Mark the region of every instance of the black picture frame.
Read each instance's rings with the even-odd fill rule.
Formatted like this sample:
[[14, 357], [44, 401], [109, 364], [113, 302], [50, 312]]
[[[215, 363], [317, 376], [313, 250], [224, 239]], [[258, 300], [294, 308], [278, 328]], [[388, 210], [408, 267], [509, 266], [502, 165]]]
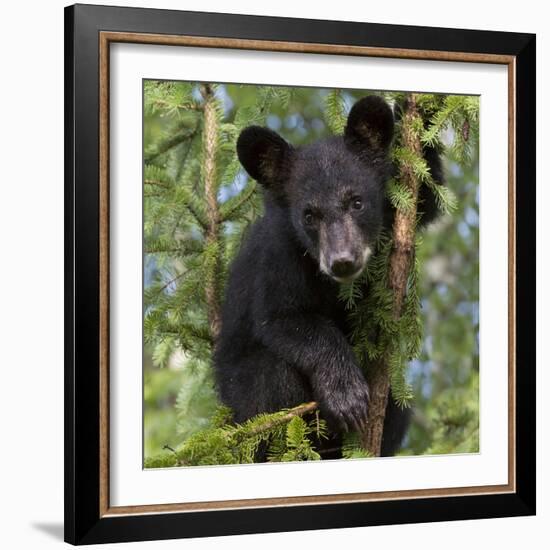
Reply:
[[[85, 544], [329, 528], [535, 515], [535, 139], [536, 132], [535, 87], [536, 36], [528, 34], [375, 24], [84, 5], [76, 5], [65, 8], [65, 435], [65, 541], [74, 544]], [[431, 52], [457, 52], [473, 54], [495, 54], [513, 57], [515, 76], [515, 244], [515, 314], [516, 368], [515, 387], [515, 491], [507, 493], [308, 505], [299, 505], [144, 514], [102, 515], [100, 503], [100, 299], [100, 178], [99, 111], [100, 35], [102, 31], [164, 35], [181, 35], [306, 44], [327, 44]]]

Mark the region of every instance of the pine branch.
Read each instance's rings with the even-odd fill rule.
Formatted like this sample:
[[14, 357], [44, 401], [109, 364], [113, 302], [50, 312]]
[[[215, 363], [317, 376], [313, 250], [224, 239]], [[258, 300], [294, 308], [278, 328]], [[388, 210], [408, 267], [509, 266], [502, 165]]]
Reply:
[[179, 273], [170, 279], [166, 282], [157, 290], [157, 294], [161, 294], [165, 290], [171, 285], [185, 275], [186, 275], [187, 271], [186, 271]]
[[256, 185], [254, 181], [250, 180], [246, 188], [242, 190], [239, 194], [232, 198], [222, 205], [221, 210], [221, 217], [223, 221], [230, 220], [235, 213], [251, 198], [256, 190]]
[[346, 118], [344, 112], [344, 104], [341, 92], [339, 89], [334, 89], [328, 93], [325, 99], [325, 119], [332, 133], [336, 135], [341, 135], [344, 131], [346, 123]]
[[205, 211], [204, 205], [202, 204], [201, 199], [188, 189], [186, 187], [180, 186], [176, 191], [175, 197], [176, 201], [186, 209], [190, 213], [197, 225], [207, 233], [212, 230], [212, 224], [210, 219], [208, 216], [208, 211]]
[[[396, 210], [393, 226], [393, 247], [389, 259], [388, 286], [392, 291], [391, 322], [388, 328], [395, 328], [401, 317], [407, 291], [407, 284], [414, 257], [417, 204], [420, 181], [413, 163], [404, 161], [400, 163], [399, 184], [407, 190], [409, 197], [408, 208]], [[374, 456], [380, 456], [385, 415], [392, 377], [399, 366], [395, 362], [397, 355], [390, 350], [384, 354], [370, 374], [370, 405], [367, 426], [361, 437], [363, 448]], [[422, 158], [422, 147], [418, 130], [420, 118], [416, 94], [408, 94], [405, 106], [401, 127], [401, 146], [416, 158]]]
[[318, 403], [314, 401], [297, 406], [288, 410], [282, 415], [266, 422], [249, 431], [249, 435], [256, 435], [264, 431], [270, 430], [277, 426], [285, 423], [297, 416], [302, 416], [317, 409]]
[[165, 182], [158, 180], [149, 179], [145, 179], [144, 182], [145, 185], [157, 186], [166, 189], [170, 189], [170, 185]]
[[161, 155], [167, 152], [171, 149], [182, 143], [187, 140], [192, 138], [195, 134], [197, 130], [196, 128], [184, 128], [183, 130], [177, 133], [165, 140], [159, 143], [155, 151], [151, 152], [145, 156], [145, 162], [147, 163], [151, 162]]
[[[253, 455], [260, 441], [267, 436], [293, 420], [316, 410], [318, 406], [316, 402], [309, 402], [290, 409], [270, 414], [260, 415], [247, 421], [243, 424], [231, 425], [225, 423], [225, 418], [222, 426], [216, 426], [208, 430], [203, 430], [188, 439], [177, 449], [170, 449], [170, 453], [148, 458], [145, 462], [145, 468], [155, 468], [201, 464], [242, 463], [242, 457], [238, 454], [245, 451], [248, 456]], [[220, 462], [219, 457], [224, 456], [226, 462]]]
[[161, 99], [156, 99], [151, 103], [158, 107], [165, 107], [170, 109], [174, 108], [184, 110], [184, 111], [191, 110], [201, 111], [204, 107], [202, 105], [194, 101], [188, 101], [184, 103], [180, 104], [174, 104], [169, 101]]

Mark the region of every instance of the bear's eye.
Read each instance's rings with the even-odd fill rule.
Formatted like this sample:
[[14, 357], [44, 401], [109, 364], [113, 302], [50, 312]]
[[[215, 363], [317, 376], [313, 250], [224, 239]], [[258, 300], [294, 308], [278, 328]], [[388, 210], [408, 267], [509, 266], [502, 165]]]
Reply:
[[352, 199], [351, 207], [356, 210], [361, 210], [363, 206], [362, 200], [360, 197], [356, 197]]
[[307, 225], [311, 225], [313, 222], [313, 215], [311, 211], [310, 210], [306, 210], [304, 213], [304, 223]]

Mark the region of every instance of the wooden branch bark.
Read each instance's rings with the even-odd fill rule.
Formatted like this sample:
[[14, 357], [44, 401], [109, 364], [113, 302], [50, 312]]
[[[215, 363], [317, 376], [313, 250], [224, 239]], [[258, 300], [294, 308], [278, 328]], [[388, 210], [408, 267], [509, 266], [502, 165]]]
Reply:
[[203, 84], [200, 91], [204, 101], [203, 157], [204, 169], [204, 187], [206, 203], [206, 211], [208, 224], [206, 230], [206, 247], [212, 249], [217, 248], [205, 285], [205, 290], [208, 319], [213, 340], [217, 339], [221, 325], [219, 279], [221, 268], [220, 216], [217, 198], [217, 166], [216, 159], [218, 147], [218, 124], [216, 111], [214, 91], [210, 84]]
[[[419, 181], [412, 168], [407, 162], [401, 162], [399, 175], [401, 184], [407, 188], [413, 199], [413, 207], [407, 210], [396, 210], [393, 226], [393, 248], [390, 256], [389, 265], [388, 281], [393, 294], [393, 316], [397, 321], [400, 317], [407, 288], [407, 283], [414, 255], [415, 235]], [[370, 386], [370, 405], [367, 425], [365, 431], [361, 435], [362, 447], [375, 456], [380, 456], [381, 452], [385, 415], [390, 389], [390, 375], [386, 356], [375, 365], [369, 378]], [[401, 128], [401, 146], [419, 158], [422, 154], [422, 148], [417, 130], [419, 115], [415, 94], [409, 94], [405, 105]]]
[[308, 413], [315, 411], [318, 407], [318, 403], [314, 401], [305, 403], [288, 410], [285, 414], [274, 420], [265, 422], [265, 424], [261, 425], [250, 431], [247, 435], [256, 435], [263, 432], [290, 421], [293, 418], [297, 416], [303, 416]]

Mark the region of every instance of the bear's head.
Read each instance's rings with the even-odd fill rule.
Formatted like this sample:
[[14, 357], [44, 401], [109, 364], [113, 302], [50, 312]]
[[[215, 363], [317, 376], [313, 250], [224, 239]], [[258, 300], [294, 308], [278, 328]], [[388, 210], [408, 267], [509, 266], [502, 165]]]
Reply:
[[320, 270], [338, 282], [350, 282], [362, 272], [373, 249], [383, 223], [385, 185], [390, 176], [391, 165], [388, 153], [394, 130], [394, 117], [391, 109], [381, 97], [372, 95], [359, 100], [350, 111], [343, 136], [336, 136], [302, 147], [293, 147], [271, 129], [252, 126], [242, 131], [237, 142], [237, 152], [241, 163], [250, 176], [263, 186], [270, 201], [288, 211], [289, 219], [300, 243], [318, 263]]

